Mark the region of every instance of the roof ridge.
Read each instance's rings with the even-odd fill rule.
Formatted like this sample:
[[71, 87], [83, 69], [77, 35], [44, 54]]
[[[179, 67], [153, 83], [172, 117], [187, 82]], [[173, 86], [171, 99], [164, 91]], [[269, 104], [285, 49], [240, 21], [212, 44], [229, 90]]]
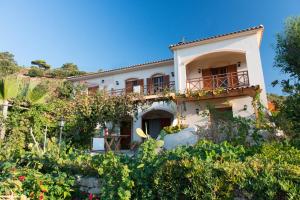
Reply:
[[203, 41], [217, 38], [226, 36], [245, 32], [259, 29], [263, 29], [264, 27], [261, 23], [260, 25], [243, 29], [236, 31], [234, 31], [229, 33], [219, 34], [214, 36], [210, 36], [208, 37], [198, 39], [186, 42], [179, 42], [176, 44], [169, 45], [169, 48], [171, 48], [184, 45], [193, 43]]
[[165, 58], [167, 59], [163, 59], [152, 61], [146, 62], [138, 64], [131, 65], [108, 69], [109, 70], [104, 70], [100, 72], [93, 72], [78, 76], [74, 76], [68, 77], [68, 79], [79, 78], [79, 77], [83, 77], [91, 75], [95, 75], [104, 73], [116, 71], [120, 70], [129, 69], [135, 68], [147, 65], [163, 63], [164, 62], [171, 61], [175, 59], [173, 58]]

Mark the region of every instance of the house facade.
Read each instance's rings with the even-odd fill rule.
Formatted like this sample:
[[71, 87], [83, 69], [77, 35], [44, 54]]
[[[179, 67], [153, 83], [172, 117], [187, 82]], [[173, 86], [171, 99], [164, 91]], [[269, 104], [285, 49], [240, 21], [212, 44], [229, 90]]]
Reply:
[[[140, 110], [137, 118], [120, 123], [120, 135], [130, 135], [128, 143], [141, 140], [135, 132], [136, 128], [142, 128], [155, 138], [164, 126], [176, 125], [180, 119], [184, 125], [192, 126], [208, 126], [214, 117], [207, 108], [209, 104], [219, 111], [229, 113], [233, 116], [250, 117], [255, 118], [255, 111], [252, 104], [253, 97], [259, 93], [261, 103], [267, 107], [267, 100], [263, 72], [260, 55], [260, 46], [264, 29], [262, 25], [250, 28], [230, 33], [197, 40], [189, 42], [181, 42], [169, 47], [173, 54], [173, 58], [116, 69], [74, 77], [68, 79], [76, 84], [79, 83], [85, 83], [88, 87], [88, 92], [91, 93], [101, 90], [105, 90], [111, 95], [117, 95], [133, 93], [137, 93], [141, 95], [145, 98], [158, 100], [145, 110]], [[172, 100], [167, 102], [160, 100], [167, 93], [172, 95]]]

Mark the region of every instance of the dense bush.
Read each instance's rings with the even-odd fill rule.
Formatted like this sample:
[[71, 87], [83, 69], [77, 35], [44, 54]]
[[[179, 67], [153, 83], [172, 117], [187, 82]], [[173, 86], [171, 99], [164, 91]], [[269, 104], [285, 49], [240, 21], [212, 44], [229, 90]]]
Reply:
[[32, 67], [28, 70], [27, 75], [31, 77], [43, 77], [45, 72], [44, 70], [34, 66]]
[[287, 144], [275, 143], [266, 143], [260, 146], [251, 147], [246, 149], [242, 146], [233, 146], [226, 142], [220, 144], [216, 144], [206, 141], [201, 141], [194, 147], [180, 147], [174, 150], [158, 152], [156, 141], [150, 140], [143, 144], [138, 154], [131, 158], [110, 154], [107, 160], [105, 159], [100, 162], [101, 176], [105, 181], [101, 189], [104, 199], [129, 199], [130, 195], [132, 199], [232, 199], [236, 197], [251, 199], [300, 199], [300, 151], [297, 149]]
[[78, 188], [75, 181], [75, 176], [79, 174], [97, 176], [97, 169], [92, 167], [92, 157], [88, 154], [74, 149], [64, 144], [63, 147], [60, 151], [55, 139], [52, 139], [48, 141], [45, 151], [30, 144], [28, 145], [27, 150], [12, 152], [11, 151], [7, 157], [7, 151], [11, 148], [5, 148], [5, 145], [0, 145], [0, 195], [8, 195], [12, 193], [19, 196], [24, 195], [33, 199], [70, 199], [78, 196]]
[[135, 155], [131, 156], [109, 153], [92, 156], [82, 151], [76, 150], [65, 144], [60, 151], [53, 138], [47, 144], [46, 152], [35, 146], [29, 145], [21, 151], [10, 152], [10, 156], [6, 156], [8, 148], [0, 147], [0, 195], [13, 193], [17, 195], [25, 195], [37, 200], [41, 195], [47, 199], [65, 199], [76, 198], [80, 193], [75, 181], [75, 176], [79, 174], [99, 177], [101, 182], [100, 195], [101, 199], [120, 199], [124, 200], [135, 199], [231, 199], [235, 198], [254, 199], [300, 199], [300, 150], [286, 143], [281, 142], [265, 143], [259, 146], [245, 147], [240, 145], [234, 146], [227, 142], [218, 144], [205, 140], [199, 141], [194, 147], [182, 146], [173, 150], [165, 151], [159, 148], [159, 143], [153, 139], [149, 139], [141, 145]]

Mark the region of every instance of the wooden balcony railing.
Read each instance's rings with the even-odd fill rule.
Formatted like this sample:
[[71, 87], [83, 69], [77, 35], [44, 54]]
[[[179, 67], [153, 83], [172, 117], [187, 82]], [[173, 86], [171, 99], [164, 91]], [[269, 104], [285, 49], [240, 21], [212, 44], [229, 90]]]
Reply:
[[147, 85], [141, 86], [143, 85], [135, 86], [133, 87], [135, 88], [114, 89], [108, 91], [110, 95], [114, 95], [118, 96], [119, 95], [123, 95], [132, 93], [136, 93], [144, 96], [151, 95], [157, 95], [169, 92], [175, 92], [175, 82], [173, 81], [168, 82], [170, 83], [162, 83]]
[[204, 76], [200, 78], [194, 79], [188, 79], [187, 82], [187, 90], [191, 91], [202, 90], [213, 90], [219, 88], [226, 88], [224, 89], [237, 88], [242, 87], [249, 86], [249, 82], [248, 71], [242, 71], [238, 72], [235, 72], [223, 74], [214, 75], [208, 76]]

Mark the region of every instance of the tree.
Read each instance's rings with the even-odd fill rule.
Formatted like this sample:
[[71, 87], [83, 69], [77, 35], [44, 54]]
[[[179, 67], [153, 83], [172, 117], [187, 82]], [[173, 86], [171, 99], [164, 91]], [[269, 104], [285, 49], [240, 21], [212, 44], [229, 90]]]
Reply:
[[32, 65], [36, 65], [40, 68], [46, 70], [48, 70], [52, 67], [48, 64], [47, 64], [45, 60], [33, 60], [35, 61], [31, 61], [31, 62]]
[[[276, 54], [274, 66], [281, 69], [281, 71], [289, 76], [288, 78], [280, 81], [281, 86], [284, 93], [288, 94], [280, 109], [281, 110], [278, 115], [278, 119], [280, 119], [278, 123], [284, 131], [285, 130], [292, 137], [299, 137], [300, 135], [300, 83], [300, 17], [296, 17], [288, 18], [285, 24], [283, 32], [277, 35]], [[277, 80], [273, 82], [273, 86], [280, 82]]]
[[16, 73], [17, 72], [20, 70], [20, 67], [18, 67], [16, 61], [14, 59], [14, 55], [8, 52], [0, 52], [0, 77], [5, 76]]
[[66, 63], [62, 65], [61, 69], [72, 72], [73, 71], [78, 71], [78, 68], [76, 64], [72, 63]]
[[66, 63], [64, 64], [63, 64], [61, 68], [58, 68], [51, 71], [51, 75], [54, 79], [54, 77], [63, 78], [85, 74], [85, 72], [81, 71], [80, 72], [76, 64], [72, 63]]

